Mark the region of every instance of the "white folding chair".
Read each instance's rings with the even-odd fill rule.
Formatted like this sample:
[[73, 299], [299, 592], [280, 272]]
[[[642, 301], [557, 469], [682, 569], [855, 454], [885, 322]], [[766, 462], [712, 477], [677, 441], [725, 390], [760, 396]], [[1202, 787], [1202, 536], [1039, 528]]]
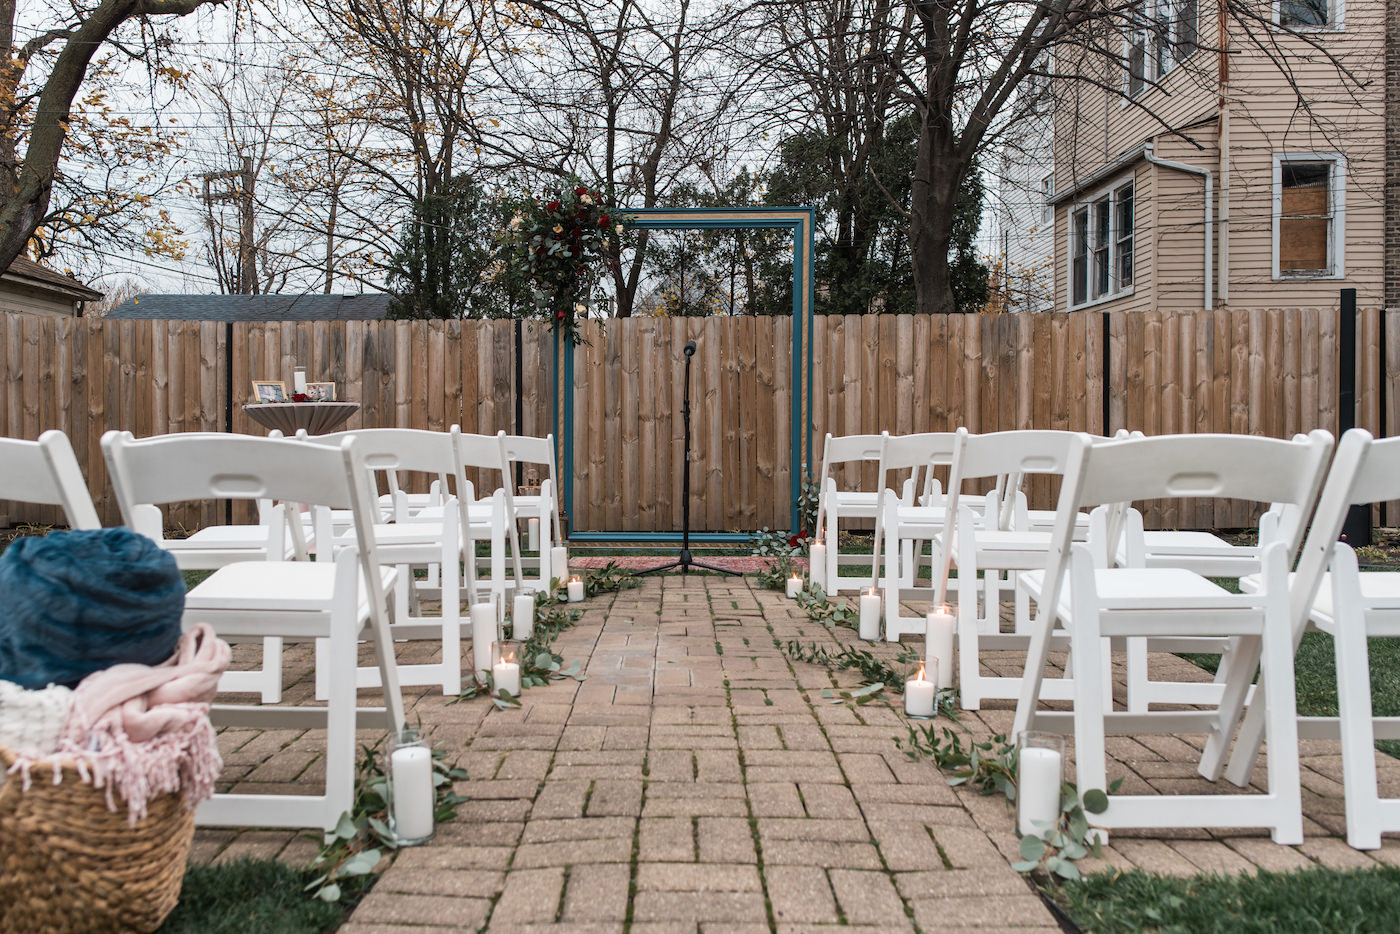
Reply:
[[[210, 714], [216, 725], [325, 730], [325, 786], [321, 794], [220, 794], [198, 806], [196, 822], [212, 826], [311, 827], [330, 833], [353, 802], [357, 728], [386, 728], [397, 736], [405, 720], [385, 606], [385, 590], [393, 584], [396, 572], [381, 565], [375, 535], [376, 503], [369, 497], [364, 465], [352, 437], [335, 448], [286, 440], [234, 435], [167, 436], [137, 440], [128, 433], [112, 431], [103, 436], [102, 445], [114, 486], [125, 501], [160, 504], [209, 498], [254, 499], [265, 497], [313, 506], [319, 542], [331, 540], [329, 509], [348, 509], [355, 515], [356, 543], [315, 561], [249, 561], [225, 564], [187, 594], [185, 625], [206, 621], [226, 641], [259, 641], [270, 635], [294, 641], [329, 639], [330, 694], [324, 707], [215, 705]], [[370, 638], [378, 655], [384, 706], [358, 707], [355, 680], [358, 640], [363, 632]]]
[[101, 524], [68, 437], [60, 430], [47, 430], [34, 442], [0, 437], [0, 499], [32, 504], [57, 506], [61, 509], [70, 529], [100, 529]]
[[504, 434], [499, 435], [508, 484], [512, 482], [512, 471], [516, 464], [547, 467], [547, 476], [540, 480], [538, 494], [512, 493], [515, 523], [533, 518], [538, 520], [539, 538], [536, 559], [522, 559], [522, 566], [531, 565], [539, 568], [537, 579], [521, 578], [526, 590], [547, 590], [551, 580], [563, 571], [552, 567], [552, 545], [564, 542], [562, 526], [560, 496], [555, 465], [553, 434], [543, 438]]
[[[966, 428], [953, 432], [937, 432], [883, 437], [877, 484], [881, 490], [881, 507], [876, 517], [871, 588], [883, 588], [883, 608], [886, 639], [895, 642], [905, 633], [923, 633], [926, 627], [924, 617], [904, 617], [900, 605], [904, 599], [929, 599], [941, 604], [945, 590], [940, 588], [936, 572], [938, 561], [936, 545], [928, 562], [934, 577], [928, 587], [917, 587], [925, 542], [934, 543], [943, 528], [946, 516], [946, 499], [934, 475], [935, 466], [952, 465], [957, 451], [968, 435]], [[909, 471], [898, 493], [890, 487], [890, 473]]]
[[826, 564], [824, 569], [825, 591], [829, 594], [861, 588], [861, 578], [847, 578], [844, 582], [838, 574], [842, 563], [863, 566], [872, 558], [855, 554], [843, 556], [839, 553], [839, 535], [842, 524], [850, 520], [877, 518], [879, 498], [879, 488], [873, 491], [841, 489], [835, 474], [839, 465], [879, 462], [883, 443], [883, 435], [870, 434], [835, 437], [828, 433], [825, 438], [821, 470], [818, 476], [819, 491], [818, 508], [814, 530], [825, 546]]
[[[1400, 636], [1400, 572], [1360, 572], [1354, 550], [1337, 540], [1350, 507], [1400, 498], [1400, 439], [1375, 440], [1363, 429], [1351, 429], [1341, 439], [1294, 577], [1291, 609], [1294, 650], [1306, 629], [1327, 633], [1334, 641], [1339, 717], [1299, 717], [1298, 726], [1300, 737], [1341, 739], [1348, 844], [1357, 849], [1379, 849], [1383, 832], [1400, 830], [1400, 798], [1381, 798], [1377, 778], [1375, 739], [1400, 739], [1400, 718], [1373, 716], [1368, 639]], [[1247, 782], [1262, 739], [1263, 708], [1251, 703], [1225, 774], [1235, 784]], [[1217, 744], [1208, 748], [1209, 755], [1222, 752], [1229, 733], [1222, 733]], [[1241, 580], [1242, 589], [1257, 590], [1259, 581], [1253, 576]], [[1218, 758], [1203, 763], [1203, 770], [1220, 771]]]
[[[1063, 475], [1072, 451], [1077, 454], [1080, 435], [1062, 431], [1016, 430], [965, 437], [955, 453], [945, 511], [944, 527], [935, 538], [938, 567], [934, 573], [935, 604], [941, 604], [951, 568], [958, 568], [957, 633], [959, 652], [959, 699], [963, 709], [978, 710], [983, 699], [1019, 697], [1020, 677], [982, 675], [979, 656], [983, 649], [1024, 650], [1029, 642], [1029, 601], [1015, 587], [1019, 573], [1045, 568], [1052, 533], [992, 522], [989, 516], [1003, 516], [1014, 521], [1017, 512], [1000, 510], [1001, 500], [991, 493], [981, 517], [964, 502], [960, 488], [969, 480], [994, 481], [998, 478]], [[1015, 597], [1014, 631], [1002, 632], [1000, 613], [1003, 591], [1011, 589]], [[1046, 696], [1061, 698], [1069, 695], [1070, 685], [1058, 679], [1044, 686]]]
[[[1268, 713], [1267, 793], [1258, 794], [1182, 795], [1109, 795], [1108, 810], [1094, 818], [1101, 827], [1268, 827], [1275, 842], [1297, 844], [1303, 839], [1285, 544], [1275, 541], [1263, 551], [1261, 586], [1255, 594], [1232, 594], [1198, 574], [1179, 568], [1104, 568], [1089, 545], [1072, 543], [1073, 516], [1082, 508], [1144, 499], [1204, 497], [1299, 503], [1317, 494], [1331, 438], [1323, 431], [1305, 440], [1290, 441], [1239, 435], [1175, 435], [1096, 443], [1084, 435], [1071, 453], [1059, 501], [1060, 516], [1044, 572], [1022, 573], [1019, 584], [1038, 602], [1013, 729], [1014, 736], [1025, 730], [1073, 727], [1077, 788], [1107, 790], [1106, 734], [1218, 733], [1229, 716], [1232, 693], [1242, 698], [1248, 679], [1239, 677], [1227, 685], [1221, 707], [1213, 710], [1114, 711], [1106, 689], [1105, 638], [1116, 648], [1127, 638], [1237, 637], [1244, 653], [1257, 651], [1267, 675], [1261, 690]], [[1053, 626], [1059, 621], [1070, 634], [1074, 712], [1037, 711]]]
[[[461, 650], [461, 565], [463, 553], [471, 554], [475, 548], [469, 531], [463, 536], [454, 499], [449, 494], [435, 520], [425, 520], [411, 512], [401, 489], [394, 503], [394, 522], [375, 522], [379, 561], [398, 568], [393, 594], [390, 634], [396, 640], [434, 640], [442, 646], [438, 662], [397, 665], [401, 685], [441, 685], [445, 694], [457, 695], [462, 689]], [[354, 430], [331, 435], [300, 437], [309, 443], [338, 447], [346, 437], [354, 437], [365, 465], [371, 500], [378, 501], [374, 477], [413, 471], [432, 475], [450, 474], [456, 467], [451, 433], [410, 429], [388, 428]], [[328, 646], [324, 639], [317, 642], [317, 698], [328, 696], [330, 671], [322, 662]], [[378, 668], [361, 666], [357, 674], [357, 687], [378, 687]], [[336, 533], [333, 548], [355, 544], [355, 529]], [[436, 617], [423, 614], [424, 599], [438, 597], [442, 608]], [[432, 570], [421, 583], [413, 574], [418, 567]]]

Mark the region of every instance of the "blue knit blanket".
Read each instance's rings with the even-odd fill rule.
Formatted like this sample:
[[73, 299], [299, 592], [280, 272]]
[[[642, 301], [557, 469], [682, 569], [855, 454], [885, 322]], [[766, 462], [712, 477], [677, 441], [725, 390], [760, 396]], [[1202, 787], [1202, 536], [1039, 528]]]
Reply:
[[45, 537], [19, 538], [0, 554], [0, 678], [34, 690], [52, 684], [73, 686], [92, 672], [121, 663], [159, 664], [171, 656], [179, 639], [186, 589], [173, 557], [149, 539], [124, 528], [55, 532]]

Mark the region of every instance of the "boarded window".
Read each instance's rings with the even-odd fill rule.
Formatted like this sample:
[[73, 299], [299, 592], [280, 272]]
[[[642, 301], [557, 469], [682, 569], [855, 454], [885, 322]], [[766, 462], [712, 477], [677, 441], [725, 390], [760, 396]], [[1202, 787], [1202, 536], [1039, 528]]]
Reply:
[[1281, 26], [1292, 28], [1311, 28], [1326, 27], [1331, 24], [1330, 0], [1278, 0], [1278, 21]]
[[1280, 212], [1278, 224], [1278, 265], [1281, 274], [1331, 274], [1330, 254], [1333, 214], [1331, 200], [1331, 180], [1332, 164], [1327, 162], [1285, 162], [1280, 165]]

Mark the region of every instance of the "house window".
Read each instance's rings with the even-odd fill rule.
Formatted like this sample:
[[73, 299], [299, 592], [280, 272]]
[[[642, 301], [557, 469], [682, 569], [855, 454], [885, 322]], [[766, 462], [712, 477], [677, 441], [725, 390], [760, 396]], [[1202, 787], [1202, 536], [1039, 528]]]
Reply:
[[1135, 13], [1140, 27], [1129, 33], [1125, 53], [1128, 72], [1127, 90], [1130, 97], [1137, 97], [1150, 82], [1157, 82], [1198, 49], [1198, 0], [1146, 0]]
[[1275, 154], [1274, 166], [1274, 278], [1318, 278], [1337, 277], [1343, 275], [1344, 182], [1345, 162], [1341, 154]]
[[1071, 307], [1111, 298], [1131, 288], [1133, 281], [1134, 198], [1133, 183], [1129, 182], [1075, 208], [1071, 214], [1071, 280], [1070, 287]]
[[1336, 29], [1341, 28], [1342, 0], [1277, 0], [1275, 7], [1276, 22], [1279, 26], [1293, 30]]
[[1053, 201], [1054, 191], [1054, 177], [1053, 174], [1044, 177], [1041, 181], [1042, 211], [1042, 224], [1053, 224], [1055, 214]]

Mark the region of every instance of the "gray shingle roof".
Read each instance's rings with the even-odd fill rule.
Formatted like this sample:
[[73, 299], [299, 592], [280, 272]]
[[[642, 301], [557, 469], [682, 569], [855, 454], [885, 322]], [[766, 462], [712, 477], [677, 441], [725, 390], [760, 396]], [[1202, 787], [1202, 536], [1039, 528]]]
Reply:
[[109, 318], [136, 319], [173, 319], [211, 321], [259, 321], [382, 320], [386, 315], [391, 296], [386, 294], [346, 295], [309, 294], [305, 295], [257, 295], [147, 294], [124, 302], [108, 314]]

